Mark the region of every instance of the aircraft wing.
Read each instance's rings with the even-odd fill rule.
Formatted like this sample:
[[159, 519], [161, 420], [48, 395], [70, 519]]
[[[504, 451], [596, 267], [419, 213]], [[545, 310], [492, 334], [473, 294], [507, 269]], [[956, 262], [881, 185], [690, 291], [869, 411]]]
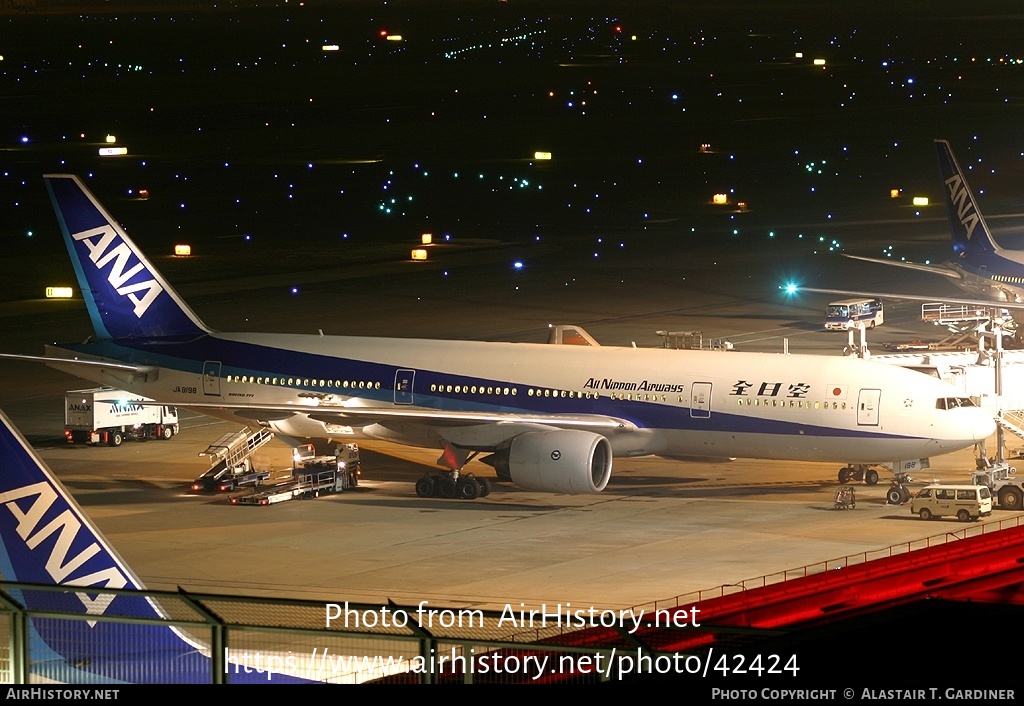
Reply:
[[962, 279], [961, 275], [954, 270], [942, 265], [934, 265], [924, 264], [902, 261], [896, 261], [888, 259], [872, 258], [847, 254], [842, 255], [848, 258], [916, 270], [944, 276], [956, 280]]
[[793, 294], [804, 292], [840, 295], [844, 296], [874, 298], [884, 298], [900, 300], [948, 303], [989, 308], [1020, 310], [1024, 309], [1024, 303], [1018, 303], [1005, 301], [983, 300], [952, 297], [943, 295], [927, 296], [899, 293], [870, 292], [847, 290], [812, 288], [799, 286], [794, 290]]
[[536, 414], [508, 412], [484, 412], [430, 409], [415, 407], [386, 407], [294, 404], [276, 405], [238, 403], [229, 404], [206, 402], [182, 402], [154, 401], [141, 404], [172, 404], [197, 410], [210, 409], [229, 410], [241, 417], [253, 419], [282, 419], [298, 414], [304, 414], [317, 421], [350, 426], [358, 426], [399, 421], [437, 426], [500, 425], [519, 425], [542, 426], [564, 429], [584, 429], [606, 434], [633, 431], [637, 429], [633, 423], [623, 419], [602, 415]]
[[56, 364], [72, 366], [80, 366], [105, 368], [128, 372], [143, 372], [154, 369], [150, 366], [143, 366], [96, 359], [65, 358], [53, 356], [39, 356], [19, 354], [10, 354], [0, 353], [0, 358], [5, 359], [32, 362], [40, 362], [46, 364]]

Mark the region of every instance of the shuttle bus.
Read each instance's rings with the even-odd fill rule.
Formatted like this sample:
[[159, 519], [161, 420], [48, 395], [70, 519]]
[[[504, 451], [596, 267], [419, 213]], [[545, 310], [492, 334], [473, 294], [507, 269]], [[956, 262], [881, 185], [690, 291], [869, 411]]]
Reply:
[[872, 328], [883, 323], [883, 306], [881, 300], [876, 298], [859, 298], [832, 302], [827, 306], [825, 326], [826, 330], [848, 330], [857, 328], [862, 324], [867, 328]]

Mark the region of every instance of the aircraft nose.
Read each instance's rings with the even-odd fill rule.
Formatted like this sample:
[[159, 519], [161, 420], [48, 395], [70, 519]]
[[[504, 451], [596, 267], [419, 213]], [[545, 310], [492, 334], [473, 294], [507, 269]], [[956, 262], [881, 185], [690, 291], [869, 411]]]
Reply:
[[977, 442], [984, 441], [994, 434], [996, 430], [996, 423], [994, 418], [988, 413], [978, 409], [978, 413], [974, 415], [972, 430], [973, 439]]

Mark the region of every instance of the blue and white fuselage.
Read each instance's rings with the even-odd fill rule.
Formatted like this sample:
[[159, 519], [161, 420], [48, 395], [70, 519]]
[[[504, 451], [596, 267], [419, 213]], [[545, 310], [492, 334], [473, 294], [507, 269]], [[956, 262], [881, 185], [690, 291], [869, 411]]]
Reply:
[[514, 343], [213, 332], [201, 322], [75, 176], [53, 175], [45, 177], [98, 336], [84, 344], [60, 344], [47, 352], [50, 364], [77, 376], [220, 417], [266, 426], [288, 437], [323, 439], [371, 438], [440, 449], [454, 471], [474, 452], [491, 452], [500, 476], [523, 487], [560, 492], [598, 492], [608, 481], [613, 457], [655, 454], [668, 457], [742, 457], [872, 464], [944, 453], [976, 444], [994, 433], [994, 421], [978, 407], [944, 402], [955, 395], [949, 385], [915, 372], [859, 359], [821, 356]]

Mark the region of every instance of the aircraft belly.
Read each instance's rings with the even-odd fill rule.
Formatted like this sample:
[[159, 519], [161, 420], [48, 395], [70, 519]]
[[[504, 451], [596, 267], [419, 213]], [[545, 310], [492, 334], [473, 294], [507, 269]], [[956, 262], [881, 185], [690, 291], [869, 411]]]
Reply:
[[898, 458], [926, 457], [936, 452], [935, 443], [927, 439], [873, 438], [867, 443], [864, 437], [822, 435], [824, 436], [764, 434], [751, 433], [737, 434], [729, 432], [660, 430], [665, 439], [665, 448], [658, 454], [670, 456], [695, 456], [753, 458], [850, 463], [871, 463], [888, 462]]

